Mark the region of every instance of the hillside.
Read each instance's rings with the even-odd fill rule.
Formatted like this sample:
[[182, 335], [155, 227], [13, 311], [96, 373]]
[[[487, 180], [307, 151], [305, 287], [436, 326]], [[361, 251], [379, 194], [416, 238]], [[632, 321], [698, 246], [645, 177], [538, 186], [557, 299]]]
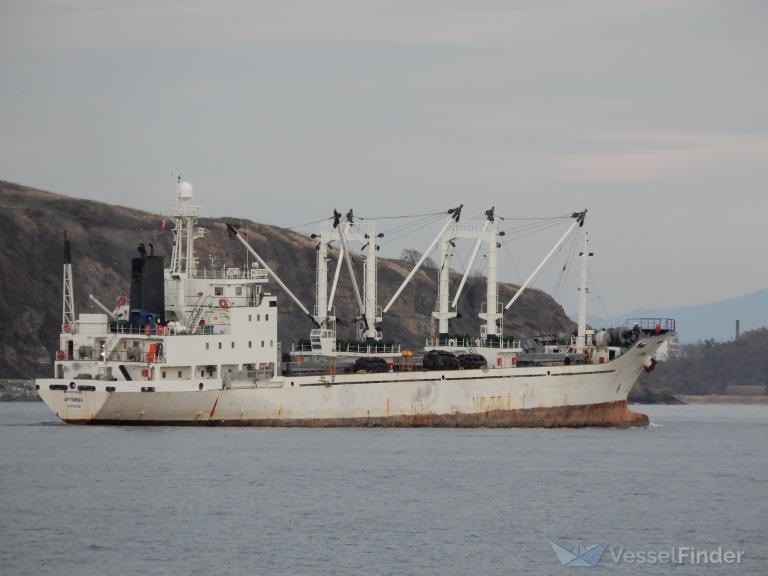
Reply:
[[727, 386], [763, 386], [768, 384], [768, 329], [761, 329], [744, 333], [738, 340], [724, 343], [717, 343], [712, 340], [684, 346], [681, 356], [659, 364], [652, 373], [643, 375], [640, 380], [641, 388], [648, 390], [668, 390], [674, 393], [698, 395], [725, 394]]
[[[171, 233], [160, 229], [161, 216], [133, 209], [69, 197], [0, 181], [0, 312], [5, 328], [0, 335], [0, 378], [28, 378], [50, 374], [61, 321], [61, 274], [63, 233], [67, 230], [72, 246], [77, 312], [99, 312], [88, 299], [90, 292], [106, 304], [129, 291], [129, 265], [139, 242], [153, 243], [161, 254], [170, 257]], [[237, 222], [248, 230], [249, 240], [300, 299], [309, 306], [313, 305], [315, 269], [315, 243], [308, 237], [286, 229], [233, 218], [201, 219], [208, 232], [207, 237], [198, 243], [201, 265], [208, 264], [207, 254], [213, 254], [217, 266], [241, 263], [243, 249], [227, 236], [225, 222]], [[415, 348], [431, 331], [431, 311], [434, 307], [436, 292], [436, 274], [433, 269], [418, 273], [384, 320], [384, 336]], [[561, 307], [542, 291], [529, 289], [505, 317], [505, 333], [511, 335], [545, 332], [573, 331], [574, 326]], [[451, 323], [455, 333], [477, 334], [479, 330], [478, 310], [484, 296], [484, 279], [472, 278], [467, 284], [460, 308], [463, 317]], [[279, 334], [285, 350], [293, 341], [307, 337], [310, 324], [288, 299], [280, 294]], [[380, 259], [379, 274], [379, 303], [391, 297], [409, 270], [409, 265], [399, 260]], [[354, 298], [346, 274], [342, 275], [336, 302], [337, 314], [342, 318], [353, 318], [355, 309]], [[510, 298], [517, 287], [510, 285], [500, 285], [500, 299]], [[351, 323], [346, 323], [345, 333], [339, 336], [352, 337]], [[279, 288], [273, 284], [271, 290], [279, 294]]]

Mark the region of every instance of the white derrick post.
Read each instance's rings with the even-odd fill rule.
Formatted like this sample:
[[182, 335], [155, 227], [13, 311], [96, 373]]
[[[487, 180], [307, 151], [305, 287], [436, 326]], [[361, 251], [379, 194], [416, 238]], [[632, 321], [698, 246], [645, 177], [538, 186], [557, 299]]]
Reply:
[[450, 239], [446, 232], [443, 236], [440, 242], [440, 254], [438, 278], [438, 310], [431, 315], [438, 320], [438, 334], [442, 337], [447, 337], [449, 333], [449, 320], [457, 315], [455, 312], [450, 312], [449, 307], [450, 264], [450, 260], [452, 255], [450, 251]]
[[579, 293], [578, 312], [577, 348], [581, 351], [587, 344], [586, 336], [587, 318], [587, 302], [589, 290], [588, 283], [588, 260], [593, 254], [589, 252], [589, 242], [588, 235], [586, 232], [584, 236], [582, 252], [580, 254], [580, 284], [578, 289]]
[[316, 285], [317, 289], [316, 296], [316, 301], [315, 320], [319, 326], [324, 327], [327, 321], [329, 309], [328, 302], [328, 235], [327, 231], [323, 229], [318, 237], [319, 243], [317, 253], [317, 278]]
[[485, 232], [485, 241], [487, 245], [487, 257], [488, 263], [486, 293], [486, 312], [478, 314], [486, 323], [486, 337], [497, 336], [501, 336], [499, 321], [503, 315], [499, 312], [498, 299], [497, 268], [497, 229], [495, 220], [493, 218], [491, 209], [491, 214], [489, 217], [488, 226]]
[[377, 288], [377, 252], [375, 228], [375, 224], [371, 221], [368, 227], [365, 266], [364, 307], [364, 313], [366, 320], [366, 327], [364, 335], [366, 339], [378, 339], [378, 332], [376, 328], [377, 322], [381, 319], [376, 316]]

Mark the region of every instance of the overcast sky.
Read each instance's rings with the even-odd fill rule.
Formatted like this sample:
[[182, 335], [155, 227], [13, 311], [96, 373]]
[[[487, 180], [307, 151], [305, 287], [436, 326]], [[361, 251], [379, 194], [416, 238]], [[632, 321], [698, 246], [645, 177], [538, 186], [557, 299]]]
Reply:
[[[176, 1], [0, 0], [0, 178], [67, 194], [156, 211], [167, 209], [174, 193], [170, 173], [178, 168], [192, 182], [208, 216], [233, 215], [287, 227], [324, 217], [334, 207], [372, 216], [432, 212], [464, 202], [469, 215], [493, 205], [504, 216], [551, 216], [589, 207], [595, 281], [610, 314], [638, 307], [705, 303], [768, 287], [768, 1], [636, 1], [456, 0], [367, 2], [361, 1]], [[534, 268], [558, 235], [508, 245], [522, 276]], [[429, 230], [384, 249], [393, 256], [405, 245], [421, 248], [429, 241]], [[549, 292], [557, 279], [544, 275], [538, 285]], [[502, 259], [503, 277], [516, 281], [512, 266]], [[576, 309], [573, 290], [561, 299], [568, 310]]]

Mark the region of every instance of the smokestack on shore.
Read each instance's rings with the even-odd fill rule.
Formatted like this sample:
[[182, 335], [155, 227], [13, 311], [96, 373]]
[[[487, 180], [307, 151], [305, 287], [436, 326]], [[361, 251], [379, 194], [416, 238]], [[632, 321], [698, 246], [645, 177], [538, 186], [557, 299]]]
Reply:
[[740, 336], [740, 320], [736, 320], [735, 329], [735, 340], [738, 340]]

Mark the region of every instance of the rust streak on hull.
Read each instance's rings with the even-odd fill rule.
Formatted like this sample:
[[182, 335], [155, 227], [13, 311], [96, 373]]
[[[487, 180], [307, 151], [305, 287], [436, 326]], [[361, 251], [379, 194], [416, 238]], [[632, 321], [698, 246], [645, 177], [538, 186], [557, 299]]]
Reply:
[[494, 428], [533, 427], [553, 428], [568, 427], [620, 427], [647, 426], [650, 422], [646, 415], [630, 411], [625, 400], [589, 405], [509, 410], [500, 409], [471, 414], [430, 414], [400, 415], [380, 417], [347, 418], [285, 419], [280, 418], [182, 421], [165, 420], [161, 421], [144, 420], [140, 421], [116, 420], [64, 420], [73, 424], [186, 426], [191, 425], [227, 426], [282, 427], [409, 427]]

